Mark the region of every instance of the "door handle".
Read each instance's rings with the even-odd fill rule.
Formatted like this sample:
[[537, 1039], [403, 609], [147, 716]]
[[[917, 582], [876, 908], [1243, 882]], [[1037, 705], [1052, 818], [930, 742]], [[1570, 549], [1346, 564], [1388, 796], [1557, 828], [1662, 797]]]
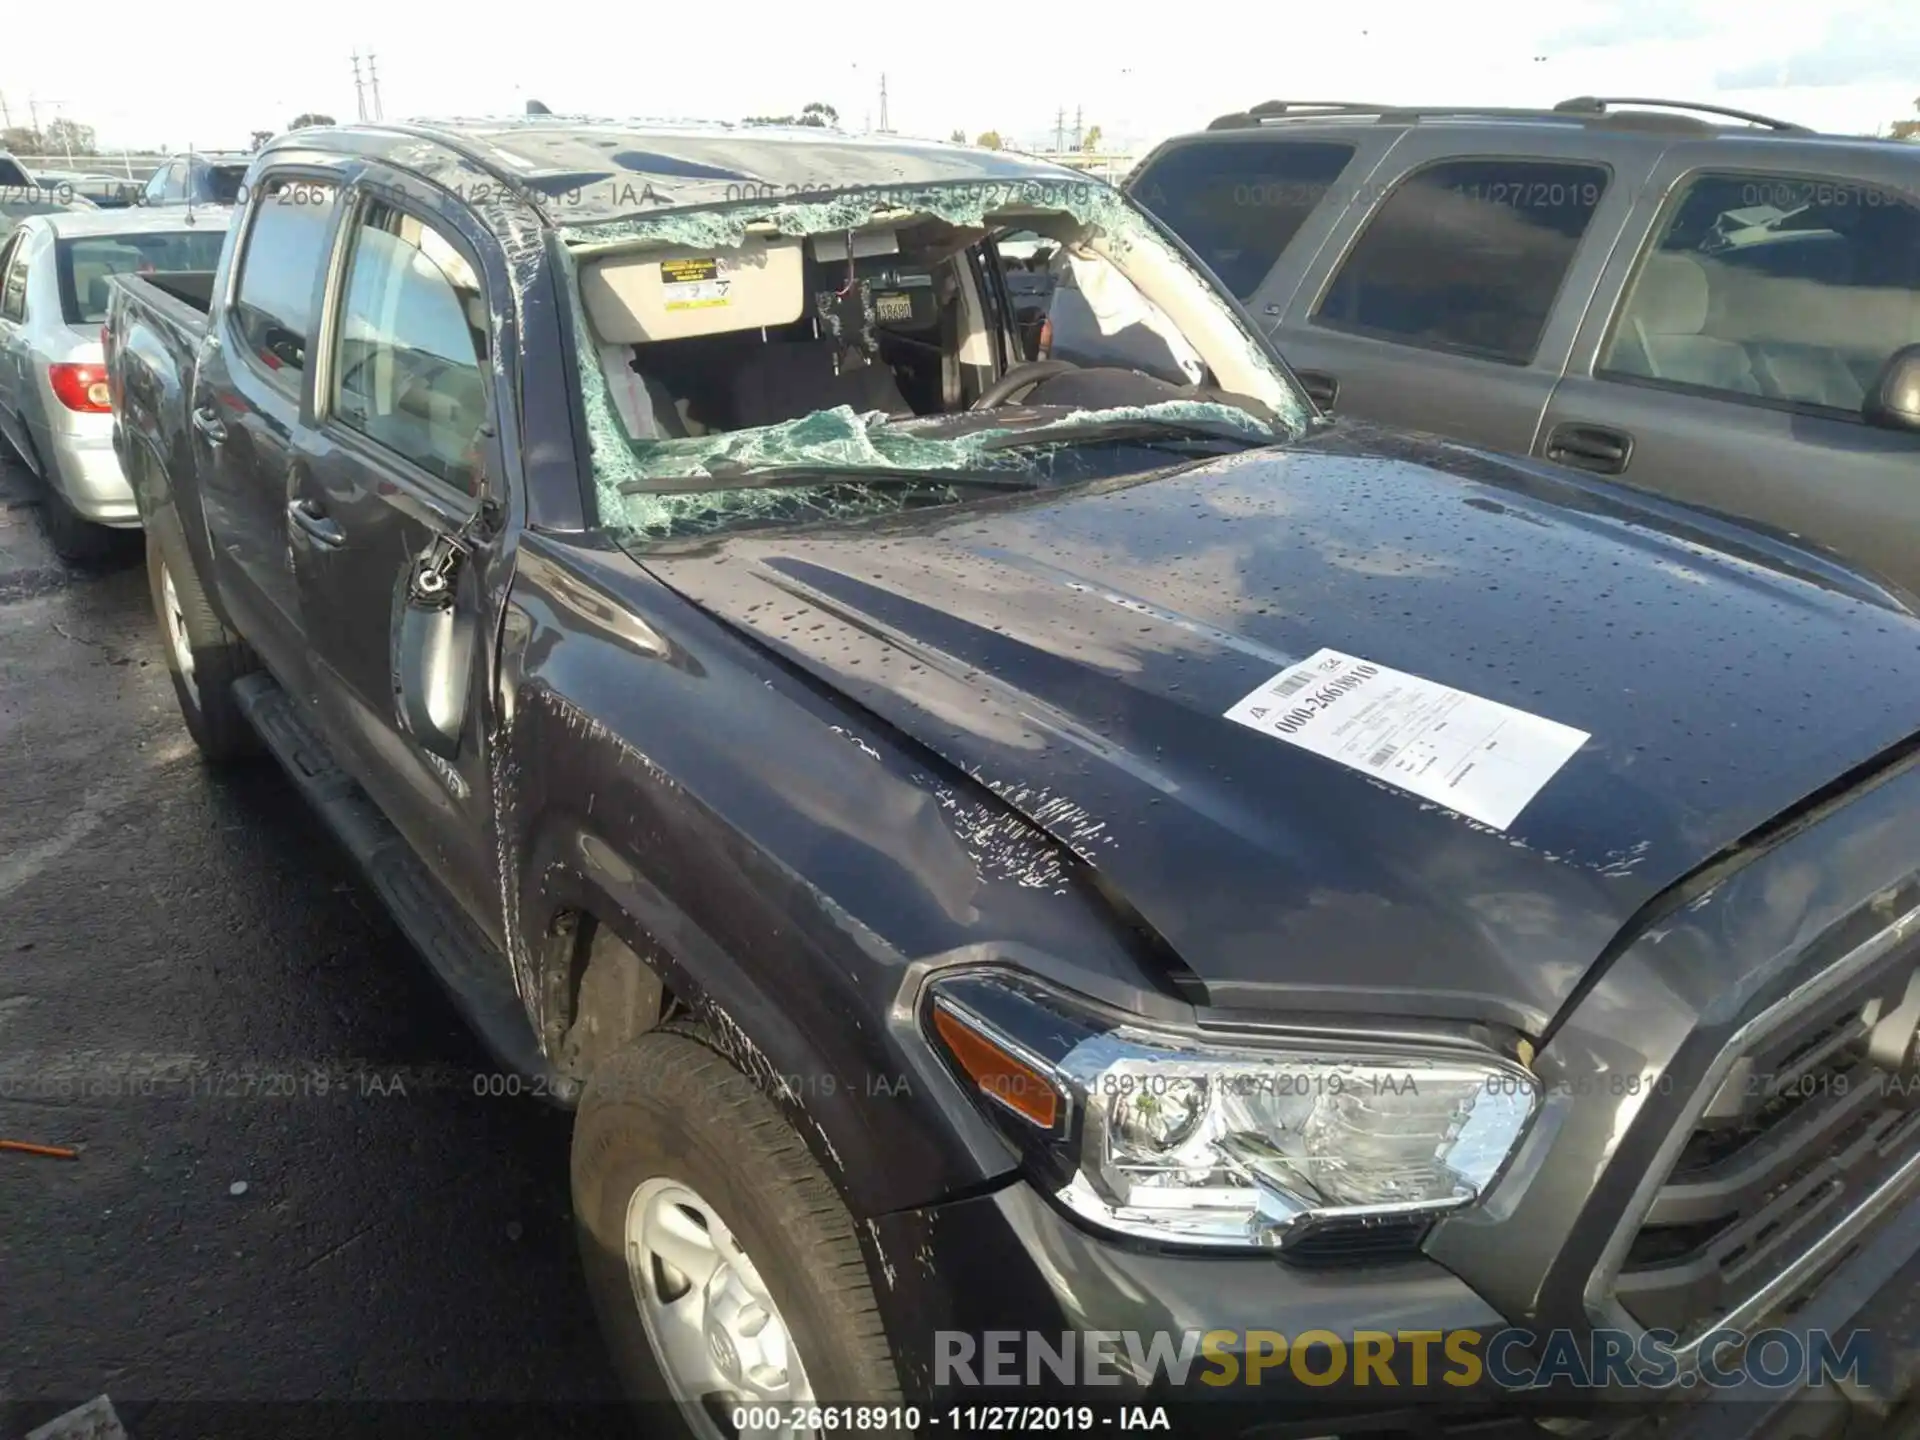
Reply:
[[287, 508], [291, 521], [317, 543], [328, 548], [335, 548], [344, 543], [345, 534], [337, 523], [327, 517], [317, 502], [305, 497], [290, 501]]
[[1331, 411], [1338, 396], [1339, 384], [1338, 378], [1324, 372], [1307, 370], [1294, 372], [1306, 394], [1321, 411]]
[[1567, 423], [1554, 427], [1547, 439], [1544, 457], [1553, 462], [1607, 475], [1622, 474], [1629, 464], [1633, 447], [1633, 438], [1625, 432], [1606, 427], [1577, 423]]
[[192, 427], [211, 445], [217, 446], [225, 441], [227, 434], [226, 426], [219, 417], [218, 409], [211, 405], [196, 407], [191, 414]]

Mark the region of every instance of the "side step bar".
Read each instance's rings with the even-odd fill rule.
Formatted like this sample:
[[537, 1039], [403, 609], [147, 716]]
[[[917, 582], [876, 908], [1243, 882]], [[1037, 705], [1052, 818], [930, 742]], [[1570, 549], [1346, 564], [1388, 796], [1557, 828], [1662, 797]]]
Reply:
[[334, 759], [327, 744], [306, 721], [293, 699], [268, 674], [255, 672], [233, 683], [234, 697], [253, 728], [362, 869], [405, 934], [421, 952], [463, 1016], [498, 1062], [532, 1082], [528, 1092], [562, 1103], [574, 1097], [575, 1085], [557, 1074], [542, 1053], [511, 980], [510, 962], [464, 915], [365, 791]]

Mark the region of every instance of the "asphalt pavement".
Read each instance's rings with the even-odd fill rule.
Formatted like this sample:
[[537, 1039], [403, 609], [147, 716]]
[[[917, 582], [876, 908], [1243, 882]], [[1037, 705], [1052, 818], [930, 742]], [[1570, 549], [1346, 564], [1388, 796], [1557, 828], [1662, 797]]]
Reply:
[[293, 1433], [319, 1402], [352, 1402], [318, 1428], [349, 1434], [377, 1414], [418, 1435], [471, 1431], [480, 1417], [515, 1417], [495, 1429], [531, 1434], [580, 1428], [534, 1405], [606, 1406], [616, 1397], [575, 1259], [566, 1177], [569, 1118], [530, 1099], [488, 1094], [493, 1068], [372, 895], [269, 760], [236, 776], [207, 772], [182, 727], [155, 630], [137, 534], [113, 562], [85, 572], [64, 567], [44, 544], [32, 482], [0, 464], [0, 1138], [79, 1150], [71, 1160], [0, 1149], [0, 1440], [10, 1440], [103, 1393], [133, 1440], [178, 1434]]

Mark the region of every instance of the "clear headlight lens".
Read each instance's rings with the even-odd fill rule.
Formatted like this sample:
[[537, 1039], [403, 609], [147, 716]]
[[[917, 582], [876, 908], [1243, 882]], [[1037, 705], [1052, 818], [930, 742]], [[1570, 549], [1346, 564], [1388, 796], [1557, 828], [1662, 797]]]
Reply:
[[[1485, 1191], [1517, 1144], [1538, 1103], [1539, 1085], [1526, 1069], [1484, 1049], [1467, 1046], [1364, 1045], [1331, 1036], [1216, 1043], [1103, 1020], [1070, 999], [1023, 980], [977, 972], [936, 983], [936, 1032], [950, 1038], [961, 1026], [1001, 1055], [985, 1079], [970, 1061], [959, 1064], [1008, 1115], [1006, 1126], [1040, 1163], [1064, 1204], [1102, 1225], [1164, 1241], [1200, 1244], [1278, 1244], [1325, 1223], [1378, 1224], [1469, 1204]], [[1032, 1099], [1041, 1086], [1058, 1096], [1054, 1123], [1040, 1127]]]

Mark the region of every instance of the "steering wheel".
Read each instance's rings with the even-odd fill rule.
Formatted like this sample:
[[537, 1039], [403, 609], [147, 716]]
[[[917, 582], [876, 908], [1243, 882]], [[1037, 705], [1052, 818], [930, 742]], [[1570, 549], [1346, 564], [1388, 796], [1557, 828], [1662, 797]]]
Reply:
[[1021, 394], [1048, 379], [1079, 369], [1073, 362], [1055, 359], [1019, 363], [1007, 371], [975, 400], [970, 408], [974, 411], [990, 410], [1008, 402], [1015, 394]]

